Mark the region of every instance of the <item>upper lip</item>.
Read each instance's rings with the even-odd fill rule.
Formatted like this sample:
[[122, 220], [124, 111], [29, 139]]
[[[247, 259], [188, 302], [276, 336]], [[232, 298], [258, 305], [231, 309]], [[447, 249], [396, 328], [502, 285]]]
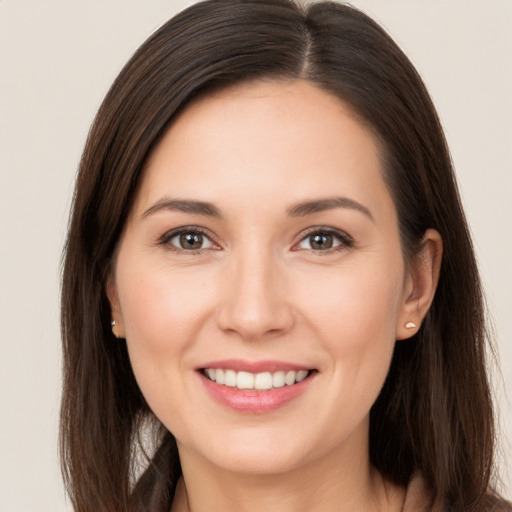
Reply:
[[313, 368], [300, 364], [275, 360], [271, 360], [251, 361], [239, 359], [230, 359], [228, 360], [219, 360], [208, 362], [197, 368], [198, 370], [209, 369], [219, 369], [239, 371], [243, 371], [255, 374], [265, 372], [288, 371], [313, 370]]

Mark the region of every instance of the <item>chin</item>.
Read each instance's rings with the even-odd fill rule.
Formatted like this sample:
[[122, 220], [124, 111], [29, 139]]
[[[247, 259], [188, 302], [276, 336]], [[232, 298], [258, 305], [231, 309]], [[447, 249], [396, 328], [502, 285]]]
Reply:
[[189, 437], [187, 445], [180, 447], [190, 455], [192, 451], [196, 457], [221, 470], [232, 473], [251, 475], [273, 475], [284, 474], [305, 466], [327, 454], [335, 449], [324, 435], [320, 443], [312, 442], [319, 437], [308, 431], [290, 432], [290, 428], [276, 430], [271, 428], [264, 428], [260, 426], [249, 429], [233, 429], [221, 439], [217, 436], [210, 439], [203, 438], [197, 443], [193, 443]]
[[274, 475], [286, 473], [292, 471], [305, 463], [304, 454], [299, 452], [298, 450], [262, 448], [258, 445], [250, 448], [238, 449], [230, 450], [221, 454], [219, 458], [213, 455], [211, 462], [221, 469], [228, 472], [240, 474], [253, 475]]

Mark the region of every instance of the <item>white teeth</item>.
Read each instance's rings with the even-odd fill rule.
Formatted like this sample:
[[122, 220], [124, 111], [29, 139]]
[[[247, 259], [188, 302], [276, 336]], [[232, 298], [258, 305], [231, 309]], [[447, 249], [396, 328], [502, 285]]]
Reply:
[[237, 375], [235, 371], [233, 370], [226, 370], [225, 373], [225, 382], [224, 382], [226, 386], [235, 387], [237, 386]]
[[240, 389], [254, 389], [254, 382], [255, 378], [254, 374], [248, 372], [244, 372], [242, 371], [237, 373], [237, 387]]
[[215, 379], [218, 384], [224, 384], [225, 382], [225, 375], [223, 370], [221, 369], [217, 369], [215, 370], [216, 374]]
[[256, 390], [268, 390], [272, 388], [273, 382], [272, 374], [269, 372], [266, 372], [262, 373], [258, 373], [255, 378], [254, 386]]
[[286, 373], [285, 380], [286, 385], [291, 385], [295, 383], [296, 376], [296, 372], [294, 371], [289, 371]]
[[285, 384], [285, 372], [283, 371], [278, 371], [273, 374], [272, 381], [272, 386], [275, 388], [283, 387]]
[[306, 370], [300, 370], [302, 371], [298, 371], [296, 377], [296, 382], [300, 382], [305, 379], [308, 373], [308, 371]]
[[218, 384], [234, 387], [243, 390], [256, 390], [260, 391], [292, 385], [301, 382], [307, 377], [309, 372], [307, 370], [291, 371], [262, 372], [257, 374], [243, 371], [237, 372], [231, 369], [226, 370], [222, 369], [215, 369], [207, 368], [204, 372], [207, 377]]

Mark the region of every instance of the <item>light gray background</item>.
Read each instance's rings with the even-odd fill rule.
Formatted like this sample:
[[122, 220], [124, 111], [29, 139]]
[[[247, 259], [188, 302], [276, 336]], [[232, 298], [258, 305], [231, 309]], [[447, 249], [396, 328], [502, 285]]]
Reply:
[[[126, 60], [145, 38], [178, 10], [195, 2], [180, 0], [84, 0], [0, 0], [0, 326], [0, 512], [59, 512], [71, 509], [65, 502], [57, 458], [57, 430], [60, 384], [59, 289], [59, 263], [77, 164], [93, 116], [109, 86]], [[498, 337], [504, 379], [495, 378], [504, 438], [512, 439], [512, 320], [510, 296], [512, 283], [512, 0], [356, 0], [352, 3], [376, 18], [388, 29], [419, 69], [436, 103], [447, 135], [472, 229]], [[512, 464], [511, 450], [502, 461], [503, 469]], [[507, 479], [505, 494], [512, 499], [512, 486]]]

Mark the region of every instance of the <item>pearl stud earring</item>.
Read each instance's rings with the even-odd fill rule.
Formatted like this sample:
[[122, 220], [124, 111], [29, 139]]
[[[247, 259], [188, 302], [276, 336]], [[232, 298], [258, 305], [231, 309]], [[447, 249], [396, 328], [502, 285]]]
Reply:
[[415, 326], [417, 325], [413, 322], [408, 322], [405, 324], [405, 328], [410, 329], [417, 327]]
[[119, 338], [116, 328], [116, 325], [117, 323], [115, 319], [111, 321], [111, 326], [113, 335], [117, 338]]

